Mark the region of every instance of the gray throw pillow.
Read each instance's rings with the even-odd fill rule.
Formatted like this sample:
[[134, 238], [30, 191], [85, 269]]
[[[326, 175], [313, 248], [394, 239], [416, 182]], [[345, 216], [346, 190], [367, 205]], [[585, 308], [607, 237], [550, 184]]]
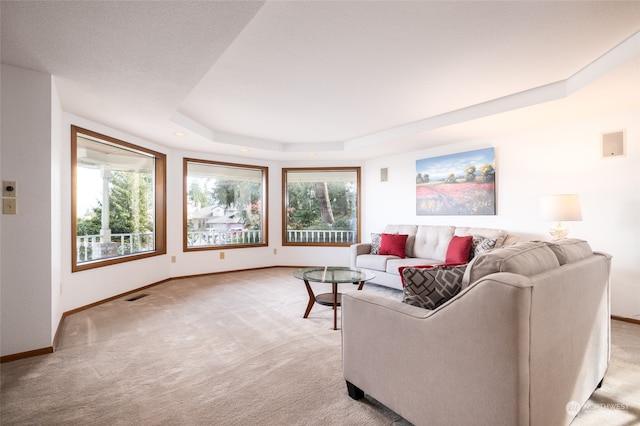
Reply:
[[417, 268], [407, 267], [402, 270], [405, 285], [403, 290], [404, 294], [403, 302], [412, 305], [428, 309], [434, 309], [443, 304], [460, 292], [462, 279], [467, 265], [459, 265], [457, 266], [436, 266], [432, 268]]

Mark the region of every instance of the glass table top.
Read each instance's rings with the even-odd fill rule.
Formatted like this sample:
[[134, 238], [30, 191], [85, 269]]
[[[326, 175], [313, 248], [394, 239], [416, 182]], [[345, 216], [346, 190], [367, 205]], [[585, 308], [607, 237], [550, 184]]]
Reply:
[[371, 272], [357, 269], [351, 269], [347, 267], [334, 267], [328, 266], [326, 267], [318, 267], [297, 269], [293, 274], [295, 278], [306, 280], [311, 282], [332, 283], [352, 283], [365, 281], [373, 279], [376, 275]]

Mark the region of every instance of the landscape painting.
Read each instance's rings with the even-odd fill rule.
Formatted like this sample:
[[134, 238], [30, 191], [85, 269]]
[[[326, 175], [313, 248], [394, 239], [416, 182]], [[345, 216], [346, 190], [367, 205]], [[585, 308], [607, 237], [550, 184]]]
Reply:
[[424, 159], [416, 160], [416, 215], [495, 215], [495, 157], [494, 148], [477, 150]]

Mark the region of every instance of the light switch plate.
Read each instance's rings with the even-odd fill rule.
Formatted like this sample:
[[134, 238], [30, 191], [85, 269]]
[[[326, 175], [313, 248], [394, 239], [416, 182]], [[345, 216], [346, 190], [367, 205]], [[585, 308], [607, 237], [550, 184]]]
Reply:
[[5, 198], [7, 199], [3, 199], [3, 214], [11, 214], [15, 215], [16, 213], [17, 200], [14, 198]]

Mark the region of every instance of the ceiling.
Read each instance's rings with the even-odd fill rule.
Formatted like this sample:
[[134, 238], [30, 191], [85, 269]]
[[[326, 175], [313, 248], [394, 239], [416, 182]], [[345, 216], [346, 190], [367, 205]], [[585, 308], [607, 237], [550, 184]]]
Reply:
[[89, 1], [1, 1], [1, 63], [53, 74], [58, 95], [65, 111], [171, 148], [270, 160], [364, 160], [605, 113], [640, 108], [640, 2], [591, 1], [587, 2], [391, 1], [230, 1]]

